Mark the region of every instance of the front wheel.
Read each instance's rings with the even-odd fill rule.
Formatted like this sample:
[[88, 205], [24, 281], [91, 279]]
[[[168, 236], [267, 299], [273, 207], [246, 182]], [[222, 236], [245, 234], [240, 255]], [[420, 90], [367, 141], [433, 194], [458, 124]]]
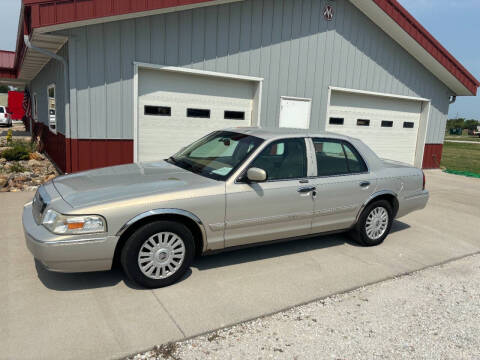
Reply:
[[193, 260], [195, 252], [195, 245], [193, 236], [190, 230], [184, 225], [180, 223], [171, 221], [154, 221], [141, 227], [132, 234], [123, 247], [121, 255], [121, 263], [124, 271], [131, 280], [143, 286], [150, 288], [157, 288], [167, 286], [175, 282], [183, 276]]
[[381, 244], [390, 232], [393, 220], [393, 213], [392, 208], [389, 202], [384, 200], [381, 200], [373, 202], [366, 207], [360, 216], [358, 221], [351, 233], [353, 238], [359, 243], [364, 246], [373, 246]]

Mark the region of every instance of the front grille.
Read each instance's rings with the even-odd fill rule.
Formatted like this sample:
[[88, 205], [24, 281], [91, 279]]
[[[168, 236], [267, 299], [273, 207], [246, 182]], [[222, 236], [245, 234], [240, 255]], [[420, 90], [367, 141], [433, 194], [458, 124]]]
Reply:
[[37, 191], [33, 200], [32, 207], [32, 211], [34, 219], [37, 224], [40, 224], [42, 220], [43, 213], [47, 205], [42, 196], [40, 193], [40, 187]]

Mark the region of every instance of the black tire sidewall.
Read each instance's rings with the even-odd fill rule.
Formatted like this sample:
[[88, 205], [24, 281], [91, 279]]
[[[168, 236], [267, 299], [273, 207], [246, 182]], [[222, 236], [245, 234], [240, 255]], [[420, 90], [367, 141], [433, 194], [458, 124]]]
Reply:
[[[389, 202], [385, 200], [379, 200], [371, 203], [364, 209], [357, 225], [357, 231], [359, 234], [361, 243], [366, 246], [373, 246], [381, 244], [390, 232], [393, 220], [392, 214], [393, 214], [392, 208]], [[366, 232], [366, 221], [368, 216], [373, 209], [379, 207], [383, 207], [387, 212], [389, 217], [386, 232], [378, 239], [370, 239]]]
[[[136, 283], [148, 288], [157, 288], [167, 286], [172, 284], [181, 278], [189, 267], [194, 258], [195, 250], [195, 244], [193, 236], [190, 230], [184, 225], [180, 223], [172, 221], [155, 221], [144, 225], [135, 231], [126, 242], [122, 250], [121, 257], [121, 263], [124, 271], [129, 279]], [[142, 245], [151, 236], [160, 232], [173, 232], [183, 240], [185, 247], [185, 257], [183, 262], [179, 269], [172, 275], [164, 279], [152, 279], [144, 275], [141, 271], [138, 265], [138, 254]]]

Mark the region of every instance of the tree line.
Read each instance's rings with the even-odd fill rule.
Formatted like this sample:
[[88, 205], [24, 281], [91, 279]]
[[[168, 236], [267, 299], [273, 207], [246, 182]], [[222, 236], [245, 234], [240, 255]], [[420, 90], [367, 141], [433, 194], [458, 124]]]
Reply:
[[446, 129], [449, 130], [453, 128], [458, 128], [472, 130], [477, 130], [477, 126], [480, 126], [480, 122], [478, 120], [470, 119], [459, 118], [455, 119], [451, 119], [447, 120]]

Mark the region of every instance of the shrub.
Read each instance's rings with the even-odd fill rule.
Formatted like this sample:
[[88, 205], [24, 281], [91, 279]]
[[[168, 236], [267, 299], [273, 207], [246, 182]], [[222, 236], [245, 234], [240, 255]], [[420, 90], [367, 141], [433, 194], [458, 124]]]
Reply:
[[12, 129], [9, 129], [7, 133], [6, 139], [7, 143], [7, 144], [11, 144], [12, 143], [13, 133]]
[[11, 173], [22, 173], [26, 171], [26, 170], [22, 165], [17, 162], [13, 162], [11, 166], [8, 171]]
[[29, 159], [29, 154], [31, 151], [31, 147], [28, 143], [24, 142], [15, 142], [11, 148], [9, 148], [2, 152], [1, 157], [3, 157], [8, 161], [30, 160]]

